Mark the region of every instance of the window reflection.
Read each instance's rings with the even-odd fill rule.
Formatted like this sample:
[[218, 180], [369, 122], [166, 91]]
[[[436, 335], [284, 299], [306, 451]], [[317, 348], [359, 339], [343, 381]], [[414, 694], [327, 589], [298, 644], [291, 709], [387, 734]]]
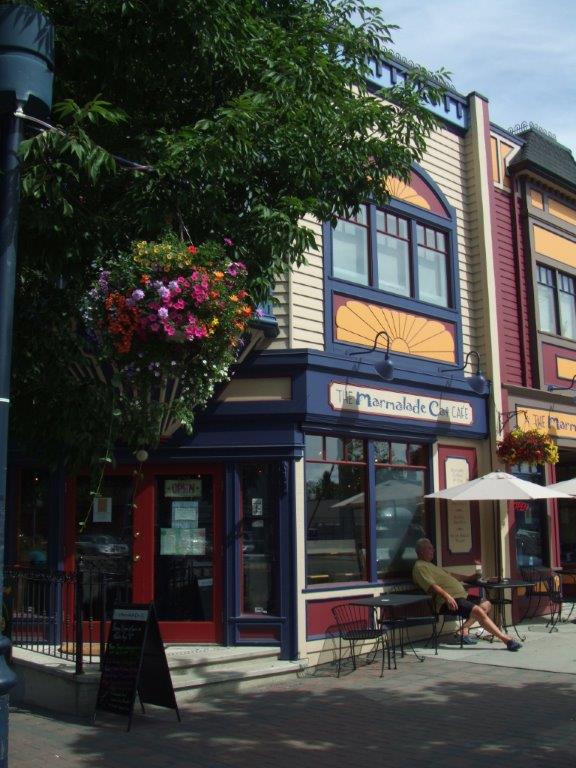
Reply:
[[364, 499], [364, 466], [317, 463], [307, 465], [306, 482], [307, 531], [307, 562], [309, 583], [344, 582], [366, 579], [366, 533]]
[[[367, 442], [329, 437], [323, 439], [323, 454], [319, 459], [320, 443], [307, 440], [306, 467], [307, 551], [307, 581], [309, 585], [336, 582], [362, 581], [369, 578], [369, 531], [373, 532], [375, 539], [377, 578], [408, 574], [416, 557], [415, 546], [417, 539], [425, 535], [424, 507], [425, 475], [427, 464], [427, 449], [424, 445], [384, 441]], [[369, 445], [376, 464], [374, 487], [367, 493], [367, 463]], [[343, 458], [338, 461], [332, 458], [334, 454]], [[375, 510], [374, 517], [370, 518], [371, 510]]]
[[415, 544], [418, 539], [425, 536], [423, 494], [424, 496], [424, 471], [420, 469], [403, 469], [376, 467], [376, 552], [378, 577], [383, 578], [390, 575], [409, 572], [416, 559]]
[[49, 524], [49, 474], [45, 471], [34, 469], [21, 469], [20, 476], [19, 501], [16, 513], [16, 541], [15, 564], [37, 568], [47, 567], [47, 548]]

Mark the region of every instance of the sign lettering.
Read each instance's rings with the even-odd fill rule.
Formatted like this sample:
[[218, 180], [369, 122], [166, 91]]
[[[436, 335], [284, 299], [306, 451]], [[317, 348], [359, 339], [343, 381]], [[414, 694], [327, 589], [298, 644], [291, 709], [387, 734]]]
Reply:
[[474, 414], [471, 402], [459, 401], [357, 386], [338, 382], [331, 382], [329, 390], [329, 402], [332, 408], [341, 411], [355, 411], [376, 416], [381, 415], [395, 418], [414, 419], [468, 426], [473, 424]]

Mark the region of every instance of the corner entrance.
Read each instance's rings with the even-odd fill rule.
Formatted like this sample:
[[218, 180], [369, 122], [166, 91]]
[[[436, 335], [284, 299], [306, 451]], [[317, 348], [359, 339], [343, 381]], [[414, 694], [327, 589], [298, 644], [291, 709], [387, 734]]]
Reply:
[[[96, 497], [92, 497], [88, 478], [79, 477], [70, 492], [69, 504], [73, 504], [75, 525], [68, 535], [72, 557], [67, 557], [67, 567], [74, 567], [74, 558], [81, 556], [87, 568], [105, 572], [111, 575], [106, 597], [109, 605], [121, 591], [121, 599], [141, 603], [154, 602], [164, 642], [222, 642], [222, 582], [223, 574], [222, 551], [222, 469], [215, 465], [181, 465], [177, 466], [143, 466], [140, 476], [119, 471], [105, 476]], [[98, 601], [100, 595], [91, 594], [91, 601]]]

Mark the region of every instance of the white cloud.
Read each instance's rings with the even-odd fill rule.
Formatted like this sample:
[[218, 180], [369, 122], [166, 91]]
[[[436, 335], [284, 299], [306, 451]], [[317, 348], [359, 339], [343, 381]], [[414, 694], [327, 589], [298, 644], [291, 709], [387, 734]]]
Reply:
[[392, 32], [397, 52], [431, 69], [443, 67], [451, 71], [455, 88], [463, 94], [478, 90], [489, 99], [492, 120], [505, 128], [523, 120], [535, 122], [555, 133], [560, 142], [576, 150], [576, 85], [573, 77], [576, 72], [576, 4], [567, 0], [551, 0], [547, 3], [535, 0], [448, 0], [381, 0], [377, 5], [382, 8], [385, 21], [399, 25], [401, 29]]

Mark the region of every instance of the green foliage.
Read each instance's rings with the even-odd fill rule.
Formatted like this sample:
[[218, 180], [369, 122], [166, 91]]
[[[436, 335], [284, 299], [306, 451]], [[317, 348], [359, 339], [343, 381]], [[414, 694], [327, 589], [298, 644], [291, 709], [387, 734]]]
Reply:
[[[61, 130], [33, 136], [23, 146], [24, 166], [19, 264], [20, 271], [15, 344], [13, 422], [19, 442], [38, 446], [45, 456], [65, 455], [76, 462], [97, 451], [105, 396], [71, 382], [66, 374], [77, 349], [59, 330], [73, 322], [92, 274], [90, 266], [126, 249], [133, 240], [156, 240], [169, 227], [197, 243], [231, 237], [248, 269], [249, 291], [257, 299], [267, 298], [276, 279], [314, 247], [313, 234], [300, 223], [305, 213], [328, 221], [356, 209], [369, 196], [381, 203], [386, 199], [385, 183], [390, 174], [407, 180], [411, 164], [421, 158], [427, 135], [436, 122], [423, 103], [440, 99], [446, 74], [417, 70], [378, 100], [366, 85], [367, 61], [383, 56], [392, 28], [361, 0], [161, 0], [44, 0], [30, 3], [52, 18], [57, 34], [54, 118]], [[130, 170], [115, 160], [116, 155], [142, 164]], [[349, 20], [354, 10], [361, 15], [360, 27]]]

